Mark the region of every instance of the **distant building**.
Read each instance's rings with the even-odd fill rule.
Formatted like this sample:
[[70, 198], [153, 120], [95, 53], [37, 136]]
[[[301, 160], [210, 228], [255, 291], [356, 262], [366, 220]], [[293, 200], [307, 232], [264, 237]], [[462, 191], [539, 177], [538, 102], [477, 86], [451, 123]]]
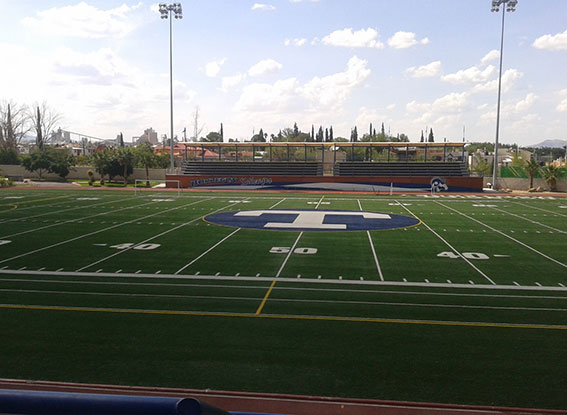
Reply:
[[157, 145], [158, 143], [158, 136], [157, 132], [153, 130], [153, 128], [149, 127], [151, 128], [146, 129], [142, 135], [138, 138], [134, 137], [135, 140], [137, 144], [139, 144], [144, 142], [148, 142], [153, 145]]

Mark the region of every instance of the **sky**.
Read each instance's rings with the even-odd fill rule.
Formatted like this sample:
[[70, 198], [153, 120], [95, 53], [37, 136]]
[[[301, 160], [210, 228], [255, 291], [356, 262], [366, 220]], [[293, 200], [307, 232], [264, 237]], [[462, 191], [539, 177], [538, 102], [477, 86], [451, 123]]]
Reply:
[[[491, 0], [217, 0], [182, 1], [183, 18], [173, 20], [174, 134], [181, 136], [184, 128], [193, 136], [195, 109], [203, 136], [223, 126], [224, 138], [248, 139], [261, 128], [268, 134], [296, 125], [304, 132], [332, 125], [335, 137], [348, 137], [355, 124], [360, 136], [369, 130], [369, 123], [394, 135], [404, 133], [413, 141], [419, 141], [422, 130], [433, 129], [435, 141], [494, 141], [495, 133], [502, 13], [491, 13]], [[161, 20], [156, 3], [143, 1], [84, 0], [0, 0], [0, 100], [25, 105], [44, 102], [62, 115], [61, 128], [94, 137], [113, 138], [122, 131], [127, 142], [151, 126], [161, 136], [170, 132], [169, 71], [169, 20]], [[530, 145], [549, 139], [567, 139], [567, 0], [519, 0], [515, 12], [506, 12], [503, 61], [500, 143]]]

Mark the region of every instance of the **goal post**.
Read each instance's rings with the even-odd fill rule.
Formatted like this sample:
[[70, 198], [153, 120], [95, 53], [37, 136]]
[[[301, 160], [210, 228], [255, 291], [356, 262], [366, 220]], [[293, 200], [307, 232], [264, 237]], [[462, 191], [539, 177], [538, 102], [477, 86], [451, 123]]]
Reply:
[[134, 188], [135, 196], [149, 196], [159, 194], [162, 196], [166, 194], [170, 196], [174, 196], [179, 197], [181, 194], [181, 184], [180, 180], [149, 180], [149, 185], [147, 179], [135, 179]]

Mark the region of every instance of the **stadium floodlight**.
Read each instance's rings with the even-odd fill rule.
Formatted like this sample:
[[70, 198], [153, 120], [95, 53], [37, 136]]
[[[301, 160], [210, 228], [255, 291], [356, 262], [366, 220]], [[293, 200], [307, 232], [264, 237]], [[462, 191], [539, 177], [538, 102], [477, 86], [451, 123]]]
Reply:
[[498, 151], [499, 137], [500, 115], [501, 92], [502, 74], [503, 45], [504, 39], [504, 30], [505, 12], [514, 12], [518, 2], [518, 0], [492, 0], [492, 5], [491, 12], [499, 12], [501, 5], [502, 7], [502, 17], [501, 34], [499, 74], [498, 88], [497, 109], [496, 130], [494, 151], [493, 170], [493, 182], [492, 187], [496, 189], [496, 184], [498, 164]]
[[173, 86], [172, 63], [172, 12], [175, 19], [182, 19], [182, 8], [181, 3], [171, 3], [173, 4], [160, 3], [158, 7], [162, 19], [169, 19], [170, 27], [169, 35], [170, 45], [170, 145], [171, 149], [170, 160], [171, 164], [170, 168], [172, 174], [174, 171], [174, 164], [173, 119]]

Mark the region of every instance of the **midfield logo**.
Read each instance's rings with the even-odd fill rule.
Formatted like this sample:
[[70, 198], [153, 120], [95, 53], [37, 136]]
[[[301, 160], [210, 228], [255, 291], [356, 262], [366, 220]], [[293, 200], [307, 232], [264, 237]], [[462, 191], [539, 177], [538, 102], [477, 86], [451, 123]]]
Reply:
[[417, 225], [421, 222], [415, 218], [399, 215], [360, 211], [326, 210], [295, 210], [275, 209], [273, 210], [258, 210], [223, 212], [210, 215], [205, 217], [206, 221], [216, 224], [235, 227], [271, 230], [314, 231], [349, 231], [395, 229]]

